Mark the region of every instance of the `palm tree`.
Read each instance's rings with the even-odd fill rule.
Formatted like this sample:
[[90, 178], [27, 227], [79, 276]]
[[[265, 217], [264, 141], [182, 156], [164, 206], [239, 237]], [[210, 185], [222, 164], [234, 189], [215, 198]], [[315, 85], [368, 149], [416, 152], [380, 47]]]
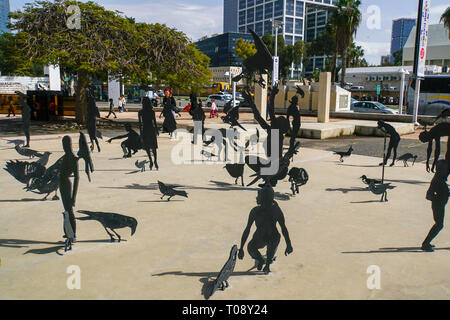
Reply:
[[357, 46], [354, 42], [352, 42], [347, 50], [347, 56], [348, 56], [347, 60], [347, 64], [346, 66], [347, 68], [352, 67], [361, 67], [362, 58], [364, 57], [364, 50], [361, 46]]
[[444, 26], [449, 30], [449, 40], [450, 38], [450, 7], [448, 7], [442, 15], [440, 21], [440, 22], [444, 22]]
[[335, 29], [336, 41], [336, 52], [340, 52], [342, 60], [341, 86], [344, 87], [344, 80], [346, 72], [347, 62], [347, 51], [352, 42], [361, 21], [362, 17], [359, 7], [361, 4], [361, 0], [338, 0], [336, 5], [337, 9], [332, 15], [331, 22]]

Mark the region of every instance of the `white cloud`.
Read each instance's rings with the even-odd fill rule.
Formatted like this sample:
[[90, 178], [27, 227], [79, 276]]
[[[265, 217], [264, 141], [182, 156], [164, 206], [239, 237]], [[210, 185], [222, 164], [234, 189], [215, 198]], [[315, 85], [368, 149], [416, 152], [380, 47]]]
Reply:
[[360, 46], [364, 49], [364, 56], [368, 63], [371, 64], [375, 65], [379, 65], [381, 61], [381, 56], [390, 54], [390, 42], [377, 42], [357, 41], [356, 39], [355, 43]]
[[165, 24], [170, 27], [173, 27], [183, 32], [194, 41], [203, 36], [215, 33], [222, 33], [223, 29], [223, 5], [213, 6], [208, 6], [191, 4], [187, 1], [180, 1], [170, 0], [168, 1], [155, 1], [142, 3], [130, 2], [124, 4], [123, 2], [112, 5], [105, 3], [105, 7], [110, 10], [117, 10], [123, 12], [125, 15], [134, 17], [139, 22], [158, 23]]

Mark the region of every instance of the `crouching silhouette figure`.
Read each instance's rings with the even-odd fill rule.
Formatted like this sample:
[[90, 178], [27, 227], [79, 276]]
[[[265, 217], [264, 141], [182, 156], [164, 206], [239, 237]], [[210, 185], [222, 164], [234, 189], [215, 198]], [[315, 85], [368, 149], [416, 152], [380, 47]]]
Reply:
[[437, 163], [437, 171], [430, 185], [426, 198], [432, 202], [433, 217], [435, 222], [429, 233], [425, 239], [422, 244], [422, 250], [429, 252], [433, 252], [433, 245], [431, 245], [431, 241], [436, 237], [443, 228], [444, 224], [445, 208], [448, 201], [449, 195], [449, 189], [447, 183], [446, 183], [448, 175], [448, 163], [444, 160], [439, 160]]
[[[241, 244], [238, 254], [239, 259], [244, 259], [244, 252], [243, 248], [250, 232], [251, 227], [255, 222], [256, 230], [252, 238], [247, 247], [248, 251], [251, 257], [256, 260], [258, 270], [261, 271], [265, 262], [264, 274], [270, 274], [270, 264], [272, 263], [280, 241], [281, 237], [277, 229], [276, 224], [278, 222], [280, 226], [286, 242], [285, 256], [293, 252], [293, 250], [288, 231], [285, 224], [285, 219], [283, 213], [274, 198], [274, 193], [273, 188], [268, 184], [258, 191], [257, 201], [258, 206], [252, 209], [250, 213], [247, 225], [242, 235]], [[258, 250], [265, 247], [267, 247], [266, 261]]]

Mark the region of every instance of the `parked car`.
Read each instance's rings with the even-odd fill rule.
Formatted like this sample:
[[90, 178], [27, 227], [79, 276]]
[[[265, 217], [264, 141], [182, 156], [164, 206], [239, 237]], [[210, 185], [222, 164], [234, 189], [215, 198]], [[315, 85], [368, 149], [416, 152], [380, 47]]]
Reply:
[[359, 102], [359, 101], [353, 98], [351, 98], [351, 108], [355, 103]]
[[382, 104], [378, 102], [364, 101], [366, 102], [358, 102], [354, 103], [351, 105], [351, 109], [355, 112], [368, 113], [373, 113], [394, 114], [398, 114], [398, 111], [389, 108]]
[[232, 100], [232, 96], [230, 96], [226, 94], [213, 94], [208, 97], [206, 101], [206, 107], [210, 108], [211, 106], [211, 99], [215, 99], [215, 104], [216, 102], [217, 107], [224, 107], [226, 103]]

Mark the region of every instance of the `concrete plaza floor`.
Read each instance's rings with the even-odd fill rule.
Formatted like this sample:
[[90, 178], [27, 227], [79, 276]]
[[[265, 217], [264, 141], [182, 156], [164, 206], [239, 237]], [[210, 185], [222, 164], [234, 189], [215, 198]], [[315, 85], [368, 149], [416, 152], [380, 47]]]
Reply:
[[[202, 288], [215, 277], [227, 259], [232, 245], [239, 244], [250, 211], [256, 204], [257, 188], [236, 186], [221, 164], [214, 163], [174, 165], [170, 157], [176, 143], [163, 134], [159, 139], [159, 171], [136, 172], [134, 161], [146, 159], [142, 150], [132, 159], [123, 159], [119, 141], [109, 144], [101, 142], [102, 152], [93, 154], [95, 170], [90, 184], [83, 171], [84, 163], [80, 162], [80, 184], [75, 210], [111, 212], [134, 217], [138, 222], [136, 233], [130, 237], [130, 229], [116, 230], [126, 241], [112, 243], [100, 223], [93, 221], [77, 221], [77, 242], [70, 253], [64, 254], [62, 239], [62, 201], [39, 201], [43, 196], [25, 192], [22, 185], [4, 170], [0, 171], [0, 299], [204, 299]], [[292, 197], [287, 179], [276, 187], [276, 198], [285, 216], [294, 251], [290, 256], [283, 255], [286, 245], [282, 237], [271, 274], [267, 276], [250, 269], [255, 265], [245, 248], [245, 258], [237, 262], [235, 272], [229, 280], [231, 288], [216, 292], [211, 299], [448, 299], [450, 295], [449, 265], [450, 245], [450, 228], [444, 228], [434, 242], [437, 251], [425, 254], [419, 247], [433, 223], [430, 201], [425, 201], [425, 193], [432, 178], [422, 162], [405, 169], [402, 163], [386, 168], [386, 179], [397, 187], [389, 193], [389, 203], [379, 203], [380, 198], [366, 190], [359, 177], [364, 174], [372, 178], [381, 177], [380, 158], [354, 155], [342, 163], [329, 151], [302, 148], [291, 165], [305, 168], [310, 176], [309, 183], [301, 188], [300, 194]], [[49, 165], [62, 156], [61, 134], [32, 138], [32, 149], [52, 152]], [[189, 199], [176, 197], [170, 202], [160, 200], [161, 195], [157, 187], [157, 180], [170, 184], [180, 184], [189, 195]], [[5, 138], [0, 140], [0, 165], [4, 168], [6, 161], [14, 159], [29, 160], [17, 154]], [[68, 277], [67, 268], [73, 265], [79, 266], [81, 273], [81, 290], [69, 290], [66, 284]], [[367, 289], [368, 267], [377, 265], [381, 272], [381, 288], [376, 290]], [[251, 169], [245, 168], [245, 183], [251, 182]], [[73, 134], [74, 152], [78, 150], [78, 136]]]

